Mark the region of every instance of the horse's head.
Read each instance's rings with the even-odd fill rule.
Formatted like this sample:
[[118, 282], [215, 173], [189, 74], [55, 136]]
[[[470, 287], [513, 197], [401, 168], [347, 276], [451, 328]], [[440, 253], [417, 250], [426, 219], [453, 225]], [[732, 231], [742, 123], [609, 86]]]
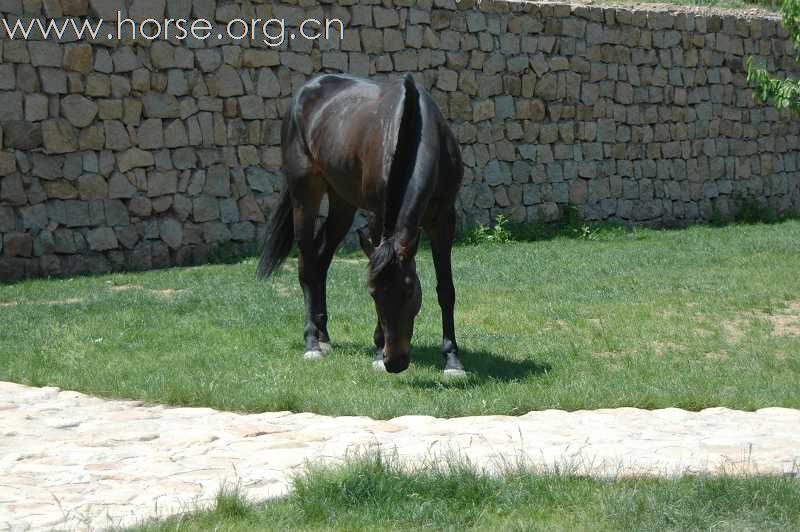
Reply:
[[361, 247], [370, 259], [368, 285], [369, 292], [374, 300], [384, 338], [383, 360], [386, 370], [393, 373], [403, 372], [409, 366], [411, 342], [415, 318], [420, 311], [422, 299], [421, 288], [415, 265], [416, 240], [412, 243], [399, 240], [395, 238], [384, 238], [376, 248], [363, 232], [359, 232]]

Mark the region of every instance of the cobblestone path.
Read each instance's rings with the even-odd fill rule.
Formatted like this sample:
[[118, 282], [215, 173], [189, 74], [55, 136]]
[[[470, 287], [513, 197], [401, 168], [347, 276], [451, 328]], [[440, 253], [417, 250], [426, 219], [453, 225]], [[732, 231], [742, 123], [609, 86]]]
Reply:
[[195, 509], [212, 499], [224, 483], [239, 485], [250, 499], [262, 499], [287, 494], [290, 476], [311, 461], [337, 462], [357, 451], [379, 446], [412, 463], [456, 452], [481, 467], [494, 468], [523, 459], [533, 467], [565, 466], [598, 476], [641, 474], [672, 475], [688, 472], [715, 473], [723, 472], [796, 473], [800, 462], [800, 410], [769, 408], [750, 413], [715, 407], [695, 413], [672, 408], [652, 411], [626, 408], [570, 412], [552, 410], [534, 412], [518, 417], [494, 416], [444, 419], [422, 416], [405, 416], [382, 422], [363, 417], [332, 417], [284, 412], [245, 415], [202, 408], [178, 408], [149, 405], [136, 401], [105, 400], [55, 388], [33, 388], [0, 381], [0, 530], [94, 529], [135, 524], [145, 518]]

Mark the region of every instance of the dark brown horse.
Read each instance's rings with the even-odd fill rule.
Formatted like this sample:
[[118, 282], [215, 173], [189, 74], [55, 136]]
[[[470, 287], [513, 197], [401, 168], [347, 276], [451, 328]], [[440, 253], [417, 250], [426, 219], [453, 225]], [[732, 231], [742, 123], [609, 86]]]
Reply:
[[[437, 280], [437, 293], [442, 315], [445, 374], [463, 375], [463, 367], [457, 357], [453, 315], [455, 298], [451, 267], [451, 251], [456, 225], [454, 203], [464, 173], [459, 148], [453, 134], [427, 91], [416, 84], [409, 74], [402, 80], [375, 82], [342, 75], [322, 75], [300, 88], [285, 116], [282, 129], [282, 153], [286, 181], [280, 202], [269, 224], [258, 272], [260, 278], [268, 277], [288, 255], [295, 240], [299, 248], [299, 279], [305, 298], [305, 359], [318, 358], [331, 347], [327, 328], [326, 275], [335, 250], [351, 226], [358, 207], [373, 213], [369, 231], [359, 231], [359, 240], [369, 259], [368, 287], [376, 307], [378, 322], [374, 335], [376, 350], [374, 366], [396, 374], [409, 366], [414, 320], [421, 307], [421, 289], [414, 262], [422, 227], [429, 235]], [[328, 196], [329, 213], [321, 228], [314, 232], [322, 196]]]

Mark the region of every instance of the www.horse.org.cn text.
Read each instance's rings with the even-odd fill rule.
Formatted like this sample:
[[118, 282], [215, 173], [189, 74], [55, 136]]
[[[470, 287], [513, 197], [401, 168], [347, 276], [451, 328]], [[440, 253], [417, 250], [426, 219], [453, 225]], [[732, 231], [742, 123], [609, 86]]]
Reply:
[[0, 18], [0, 33], [12, 40], [47, 39], [88, 39], [95, 40], [106, 38], [110, 40], [123, 38], [137, 40], [184, 40], [191, 39], [203, 41], [210, 39], [230, 41], [259, 41], [269, 47], [279, 47], [292, 40], [301, 39], [312, 41], [320, 39], [344, 40], [344, 23], [338, 19], [305, 19], [296, 27], [289, 28], [285, 19], [280, 18], [262, 19], [246, 19], [236, 18], [224, 23], [216, 24], [206, 19], [146, 19], [139, 21], [128, 18], [118, 11], [115, 21], [68, 18], [58, 20], [41, 18], [15, 19]]

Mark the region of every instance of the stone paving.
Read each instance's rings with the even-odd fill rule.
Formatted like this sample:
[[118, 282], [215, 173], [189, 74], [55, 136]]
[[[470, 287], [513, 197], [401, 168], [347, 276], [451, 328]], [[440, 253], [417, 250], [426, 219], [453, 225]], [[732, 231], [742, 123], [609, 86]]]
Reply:
[[0, 530], [87, 530], [135, 524], [145, 518], [168, 515], [201, 507], [213, 498], [222, 485], [238, 485], [249, 499], [263, 499], [287, 494], [291, 476], [313, 461], [334, 463], [355, 453], [378, 447], [389, 451], [411, 466], [453, 452], [490, 471], [523, 461], [532, 468], [565, 468], [602, 477], [621, 475], [741, 472], [797, 474], [800, 461], [800, 410], [769, 408], [750, 413], [715, 407], [694, 413], [672, 408], [652, 411], [628, 408], [570, 412], [551, 410], [534, 412], [518, 417], [494, 416], [441, 419], [424, 416], [404, 416], [383, 422], [364, 417], [330, 417], [313, 414], [282, 412], [245, 415], [202, 408], [177, 408], [144, 404], [138, 401], [105, 400], [55, 388], [33, 388], [0, 381]]

